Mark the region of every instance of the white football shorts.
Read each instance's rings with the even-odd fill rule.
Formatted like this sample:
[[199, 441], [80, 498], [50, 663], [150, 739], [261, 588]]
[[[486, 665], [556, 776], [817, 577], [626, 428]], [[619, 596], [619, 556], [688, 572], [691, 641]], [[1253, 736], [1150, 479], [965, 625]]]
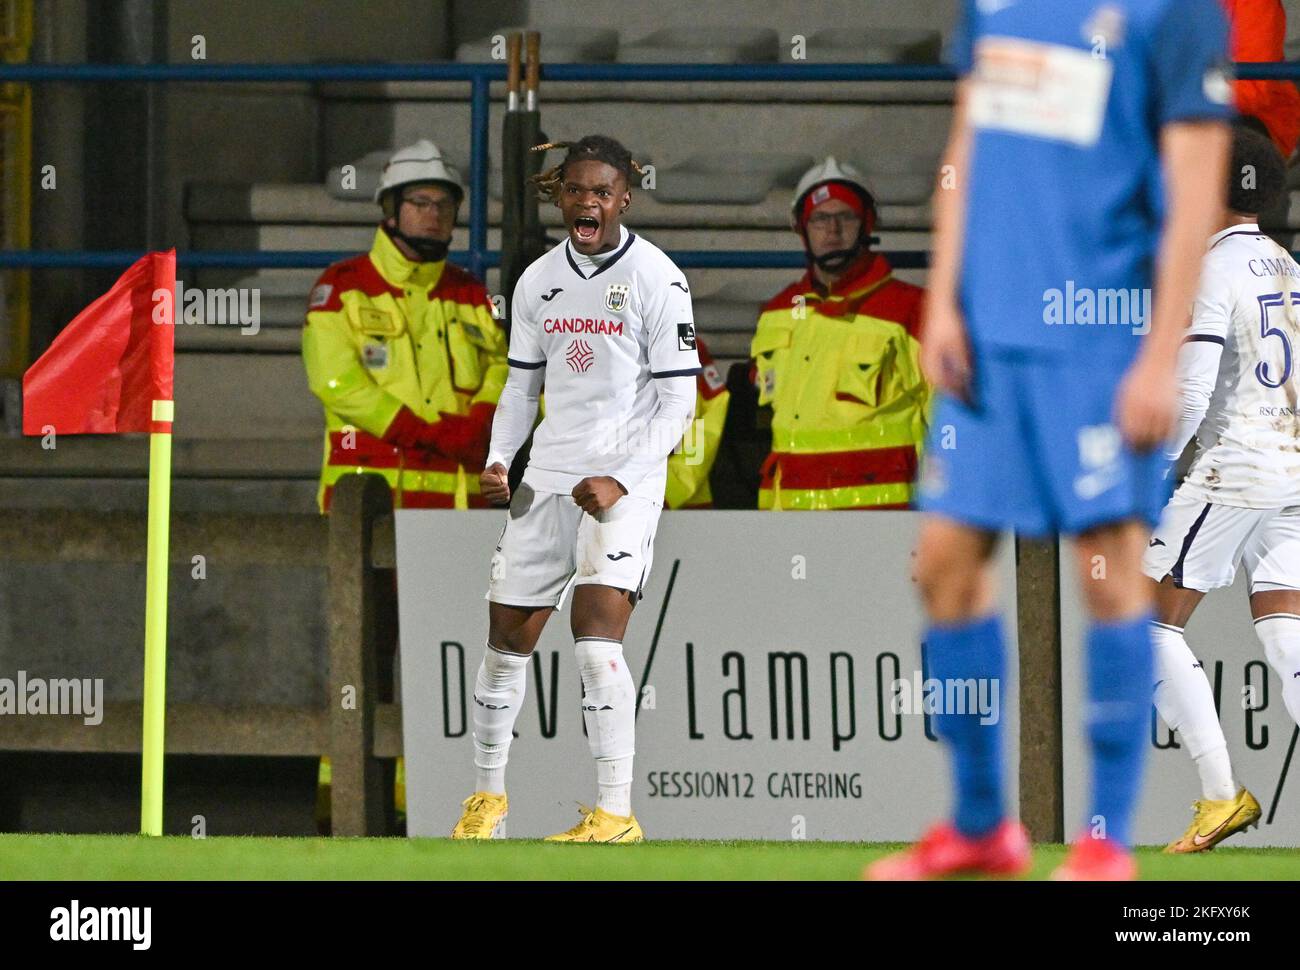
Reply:
[[634, 495], [623, 495], [611, 508], [595, 516], [585, 513], [568, 494], [537, 492], [523, 482], [512, 497], [504, 527], [491, 561], [487, 600], [507, 605], [560, 607], [572, 584], [600, 584], [630, 591], [640, 598], [651, 568], [654, 536], [662, 506]]
[[1300, 506], [1271, 509], [1252, 509], [1214, 504], [1182, 494], [1177, 491], [1165, 508], [1144, 555], [1142, 572], [1158, 581], [1170, 574], [1176, 586], [1203, 592], [1232, 585], [1238, 563], [1244, 565], [1252, 593], [1272, 589], [1300, 589]]

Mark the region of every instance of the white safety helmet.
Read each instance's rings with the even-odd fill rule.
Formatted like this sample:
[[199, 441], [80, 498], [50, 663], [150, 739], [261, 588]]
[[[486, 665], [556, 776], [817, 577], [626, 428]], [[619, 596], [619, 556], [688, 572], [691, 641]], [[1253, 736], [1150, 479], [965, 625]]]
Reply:
[[464, 197], [465, 191], [459, 172], [445, 160], [441, 151], [433, 142], [427, 139], [421, 139], [415, 143], [396, 151], [384, 166], [379, 184], [374, 195], [374, 202], [381, 202], [385, 193], [410, 184], [432, 182], [442, 184], [452, 192], [458, 204]]
[[816, 164], [804, 173], [796, 186], [791, 205], [791, 226], [798, 231], [800, 227], [800, 215], [806, 196], [820, 185], [831, 182], [837, 182], [845, 184], [856, 190], [863, 199], [864, 206], [871, 211], [874, 221], [877, 215], [875, 196], [863, 174], [849, 162], [841, 163], [833, 156], [828, 156], [825, 160]]

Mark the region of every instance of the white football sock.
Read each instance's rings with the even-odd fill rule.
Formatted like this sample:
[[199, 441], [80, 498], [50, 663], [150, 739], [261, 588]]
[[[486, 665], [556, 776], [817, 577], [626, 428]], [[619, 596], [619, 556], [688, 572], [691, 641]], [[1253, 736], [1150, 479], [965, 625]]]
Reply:
[[1281, 678], [1283, 702], [1292, 719], [1300, 725], [1300, 617], [1293, 614], [1271, 614], [1255, 621], [1255, 632], [1263, 645], [1267, 660]]
[[1196, 766], [1200, 777], [1203, 799], [1222, 800], [1234, 798], [1239, 788], [1232, 776], [1230, 760], [1208, 679], [1184, 639], [1183, 629], [1154, 621], [1151, 625], [1154, 663], [1154, 703], [1161, 717], [1169, 728], [1177, 732]]
[[505, 794], [505, 771], [514, 724], [525, 697], [527, 668], [530, 656], [496, 649], [489, 643], [477, 674], [473, 697], [474, 742], [477, 791]]
[[597, 763], [598, 785], [597, 806], [614, 815], [627, 816], [631, 814], [631, 793], [634, 749], [636, 689], [624, 658], [620, 641], [597, 637], [577, 637], [574, 643], [584, 691], [582, 706], [590, 749]]

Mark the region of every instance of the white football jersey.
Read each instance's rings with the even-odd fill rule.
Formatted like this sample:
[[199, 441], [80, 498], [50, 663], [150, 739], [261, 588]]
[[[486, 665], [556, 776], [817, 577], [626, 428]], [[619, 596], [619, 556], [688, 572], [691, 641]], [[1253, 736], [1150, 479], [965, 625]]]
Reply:
[[[700, 373], [690, 295], [685, 276], [659, 248], [622, 227], [619, 247], [592, 259], [573, 250], [568, 239], [532, 263], [520, 277], [513, 295], [509, 361], [511, 367], [545, 367], [545, 417], [535, 432], [525, 481], [537, 491], [568, 493], [584, 477], [610, 474], [627, 460], [630, 434], [647, 423], [658, 402], [654, 379]], [[664, 461], [631, 492], [662, 504], [665, 490], [667, 457], [676, 441], [663, 447]]]
[[1217, 342], [1224, 347], [1209, 408], [1197, 432], [1198, 452], [1182, 488], [1208, 502], [1255, 509], [1276, 508], [1300, 504], [1300, 413], [1297, 408], [1300, 343], [1300, 268], [1290, 254], [1251, 224], [1223, 230], [1211, 239], [1187, 340]]

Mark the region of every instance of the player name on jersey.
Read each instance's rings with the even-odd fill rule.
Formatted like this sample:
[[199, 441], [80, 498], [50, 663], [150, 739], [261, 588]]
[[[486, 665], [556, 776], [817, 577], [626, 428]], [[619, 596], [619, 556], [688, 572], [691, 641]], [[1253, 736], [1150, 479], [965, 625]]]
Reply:
[[1199, 449], [1183, 488], [1202, 501], [1248, 508], [1279, 508], [1300, 503], [1300, 422], [1296, 415], [1300, 381], [1295, 364], [1300, 338], [1300, 267], [1284, 249], [1250, 223], [1224, 230], [1213, 237], [1204, 265], [1188, 339], [1204, 347], [1214, 343], [1223, 348], [1208, 410], [1196, 434]]
[[1246, 260], [1247, 270], [1258, 277], [1274, 277], [1283, 275], [1295, 278], [1300, 278], [1300, 268], [1288, 255], [1271, 258], [1265, 257]]

